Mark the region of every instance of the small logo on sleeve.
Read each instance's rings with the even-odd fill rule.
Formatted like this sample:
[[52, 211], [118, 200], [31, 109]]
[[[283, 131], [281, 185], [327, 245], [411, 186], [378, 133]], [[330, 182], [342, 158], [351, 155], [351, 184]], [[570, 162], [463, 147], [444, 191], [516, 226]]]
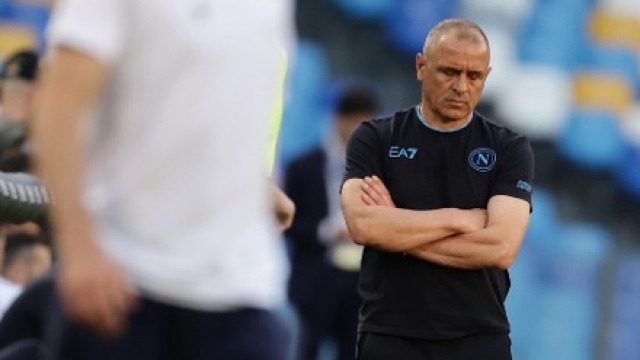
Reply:
[[494, 167], [497, 161], [497, 156], [494, 150], [487, 148], [477, 148], [470, 153], [468, 160], [471, 167], [475, 170], [481, 172], [486, 172], [491, 171]]
[[532, 191], [532, 187], [528, 182], [521, 180], [520, 179], [517, 183], [516, 187], [525, 191], [530, 192]]
[[396, 146], [393, 146], [389, 148], [389, 157], [392, 158], [401, 158], [414, 159], [418, 151], [418, 149], [413, 147], [405, 148], [400, 147]]

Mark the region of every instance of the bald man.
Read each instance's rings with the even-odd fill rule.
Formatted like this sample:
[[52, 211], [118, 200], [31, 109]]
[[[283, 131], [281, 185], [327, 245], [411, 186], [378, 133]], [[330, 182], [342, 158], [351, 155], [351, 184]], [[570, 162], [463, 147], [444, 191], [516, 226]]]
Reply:
[[528, 139], [474, 112], [490, 70], [490, 49], [486, 36], [479, 26], [466, 20], [450, 19], [435, 26], [428, 35], [422, 52], [416, 55], [416, 76], [421, 85], [421, 102], [416, 106], [397, 112], [391, 116], [365, 122], [356, 129], [348, 144], [346, 174], [342, 192], [342, 206], [351, 235], [355, 242], [365, 246], [359, 288], [363, 304], [360, 312], [358, 360], [388, 359], [511, 360], [509, 325], [504, 305], [510, 283], [507, 270], [516, 257], [529, 221], [533, 167], [533, 155]]

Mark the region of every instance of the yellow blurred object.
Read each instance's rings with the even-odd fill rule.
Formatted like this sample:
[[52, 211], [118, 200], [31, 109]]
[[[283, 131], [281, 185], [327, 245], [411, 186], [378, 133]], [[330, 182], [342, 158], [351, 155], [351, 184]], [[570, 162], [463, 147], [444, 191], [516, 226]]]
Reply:
[[0, 58], [4, 58], [17, 51], [27, 48], [37, 48], [37, 37], [33, 31], [29, 27], [8, 23], [0, 24]]
[[280, 79], [276, 95], [276, 99], [271, 112], [269, 122], [266, 157], [268, 174], [272, 176], [276, 160], [277, 147], [284, 106], [284, 97], [286, 78], [288, 67], [288, 57], [284, 48], [282, 48], [282, 57], [279, 77]]
[[634, 103], [634, 88], [630, 83], [618, 76], [602, 73], [584, 73], [576, 75], [573, 86], [573, 96], [575, 104], [580, 107], [594, 108], [612, 111], [620, 114], [629, 110]]
[[590, 32], [593, 39], [597, 42], [620, 45], [629, 47], [640, 50], [640, 20], [637, 16], [622, 14], [615, 14], [603, 9], [597, 9], [592, 15], [590, 25]]

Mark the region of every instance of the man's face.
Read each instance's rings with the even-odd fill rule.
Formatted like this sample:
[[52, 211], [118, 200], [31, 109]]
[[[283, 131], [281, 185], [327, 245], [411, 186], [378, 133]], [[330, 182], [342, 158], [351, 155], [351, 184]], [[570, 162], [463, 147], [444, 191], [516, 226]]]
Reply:
[[482, 94], [486, 78], [490, 71], [488, 49], [485, 43], [481, 41], [475, 42], [470, 39], [457, 38], [455, 32], [450, 32], [441, 37], [430, 53], [418, 54], [416, 61], [417, 75], [418, 79], [421, 83], [423, 103], [432, 114], [427, 114], [437, 117], [439, 121], [450, 122], [466, 120], [476, 106]]

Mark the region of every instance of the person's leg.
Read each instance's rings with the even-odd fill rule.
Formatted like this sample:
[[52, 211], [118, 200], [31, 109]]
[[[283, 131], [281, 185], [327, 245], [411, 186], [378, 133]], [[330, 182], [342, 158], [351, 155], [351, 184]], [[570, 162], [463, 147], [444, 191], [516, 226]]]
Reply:
[[338, 349], [337, 360], [355, 360], [356, 348], [358, 319], [360, 300], [357, 289], [359, 276], [357, 272], [342, 272], [339, 281], [340, 288], [339, 293], [339, 300], [337, 306], [337, 310], [334, 316], [334, 330], [333, 332], [337, 342]]
[[140, 306], [130, 317], [127, 328], [123, 334], [115, 339], [106, 340], [84, 326], [70, 321], [63, 315], [61, 309], [57, 309], [48, 338], [48, 345], [51, 351], [53, 360], [165, 360], [165, 348], [166, 342], [164, 320], [166, 306], [152, 301], [141, 299]]
[[229, 312], [205, 312], [174, 308], [170, 322], [170, 334], [171, 342], [169, 352], [169, 360], [201, 360], [222, 359], [245, 360], [281, 360], [286, 359], [291, 347], [291, 338], [290, 330], [276, 313], [270, 311], [254, 309], [246, 309]]
[[440, 353], [438, 358], [456, 360], [483, 360], [487, 359], [498, 360], [512, 360], [511, 349], [511, 341], [508, 334], [480, 334], [478, 335], [473, 335], [458, 339], [443, 342], [443, 346], [440, 347], [439, 351]]
[[356, 360], [437, 360], [425, 357], [421, 341], [405, 338], [373, 333], [360, 333], [358, 339]]
[[300, 332], [298, 360], [317, 360], [320, 342], [325, 339], [330, 332], [338, 299], [337, 298], [335, 279], [335, 270], [328, 265], [323, 257], [311, 257], [293, 263], [289, 289], [291, 301], [299, 317]]
[[0, 360], [50, 360], [50, 355], [41, 341], [32, 339], [30, 340], [22, 340], [8, 346], [0, 351]]

